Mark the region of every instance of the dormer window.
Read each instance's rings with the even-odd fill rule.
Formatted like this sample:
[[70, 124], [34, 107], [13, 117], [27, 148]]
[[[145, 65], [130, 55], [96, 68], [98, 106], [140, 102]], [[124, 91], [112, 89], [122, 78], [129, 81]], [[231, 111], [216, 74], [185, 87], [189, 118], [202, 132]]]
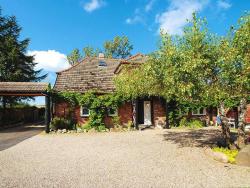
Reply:
[[99, 61], [99, 67], [106, 67], [107, 65], [108, 64], [104, 61]]

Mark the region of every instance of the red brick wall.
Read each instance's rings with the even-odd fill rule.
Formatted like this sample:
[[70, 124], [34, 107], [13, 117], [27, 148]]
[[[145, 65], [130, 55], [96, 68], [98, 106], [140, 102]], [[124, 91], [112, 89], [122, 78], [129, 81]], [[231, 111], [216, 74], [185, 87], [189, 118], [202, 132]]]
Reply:
[[[118, 108], [118, 114], [120, 118], [121, 125], [125, 125], [130, 121], [132, 121], [132, 105], [130, 102], [126, 102]], [[57, 116], [55, 117], [67, 118], [69, 114], [69, 105], [65, 102], [61, 102], [63, 103], [56, 103], [54, 109], [54, 117]], [[80, 114], [80, 106], [77, 106], [74, 111], [74, 115], [73, 119], [78, 123], [82, 124], [86, 124], [88, 122], [89, 118], [87, 117], [81, 117]], [[106, 115], [104, 119], [104, 122], [107, 127], [113, 127], [112, 117]]]
[[132, 111], [133, 111], [132, 107], [132, 103], [130, 102], [125, 102], [124, 104], [119, 107], [118, 112], [118, 116], [120, 117], [120, 121], [121, 125], [125, 125], [130, 121], [132, 121]]
[[65, 102], [61, 102], [63, 103], [58, 103], [54, 104], [54, 109], [53, 116], [66, 118], [69, 112], [69, 105]]
[[166, 121], [166, 113], [164, 105], [160, 99], [154, 98], [153, 99], [153, 103], [152, 101], [153, 105], [152, 104], [153, 108], [153, 115], [152, 113], [153, 117], [153, 124], [156, 126], [164, 126], [164, 125]]

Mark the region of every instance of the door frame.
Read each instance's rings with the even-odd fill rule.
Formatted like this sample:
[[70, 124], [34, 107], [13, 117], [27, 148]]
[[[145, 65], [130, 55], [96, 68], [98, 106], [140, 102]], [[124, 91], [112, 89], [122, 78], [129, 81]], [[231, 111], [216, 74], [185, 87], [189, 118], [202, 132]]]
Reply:
[[[144, 115], [144, 125], [148, 125], [152, 125], [152, 101], [150, 100], [143, 100]], [[145, 119], [146, 116], [145, 111], [146, 113], [145, 108], [146, 103], [150, 105], [150, 109], [146, 112], [149, 113], [150, 116], [149, 121], [151, 121], [147, 124], [145, 122], [146, 117]]]

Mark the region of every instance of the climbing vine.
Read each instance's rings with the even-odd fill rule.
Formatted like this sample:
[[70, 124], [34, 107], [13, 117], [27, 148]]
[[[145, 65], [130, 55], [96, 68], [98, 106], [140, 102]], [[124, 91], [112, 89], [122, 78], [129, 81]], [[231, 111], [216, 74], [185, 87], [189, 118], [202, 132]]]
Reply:
[[[90, 127], [94, 127], [97, 128], [100, 126], [104, 126], [104, 118], [107, 111], [107, 109], [111, 108], [114, 109], [120, 106], [126, 99], [123, 98], [123, 97], [116, 93], [108, 94], [101, 94], [103, 95], [98, 94], [94, 91], [89, 91], [84, 94], [79, 93], [75, 92], [65, 92], [55, 93], [55, 98], [60, 101], [65, 101], [69, 103], [71, 111], [73, 111], [76, 106], [83, 106], [87, 107], [90, 111], [89, 121], [88, 123]], [[73, 114], [71, 114], [72, 118]]]

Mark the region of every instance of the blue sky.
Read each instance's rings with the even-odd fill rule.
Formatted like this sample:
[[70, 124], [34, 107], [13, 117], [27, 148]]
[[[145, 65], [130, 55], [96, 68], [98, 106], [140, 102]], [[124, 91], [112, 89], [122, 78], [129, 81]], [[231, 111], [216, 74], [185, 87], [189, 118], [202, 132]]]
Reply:
[[[133, 53], [149, 53], [157, 49], [157, 44], [159, 40], [159, 29], [161, 28], [172, 34], [181, 34], [181, 30], [186, 23], [186, 19], [190, 18], [192, 12], [196, 11], [202, 17], [206, 17], [210, 30], [220, 35], [224, 35], [230, 26], [236, 24], [237, 20], [245, 11], [250, 10], [250, 0], [166, 0], [52, 0], [0, 0], [3, 15], [16, 15], [19, 24], [23, 27], [21, 38], [30, 38], [31, 42], [27, 53], [35, 56], [35, 61], [38, 63], [37, 68], [43, 68], [45, 72], [49, 72], [49, 77], [45, 80], [54, 84], [55, 76], [54, 72], [59, 71], [68, 67], [66, 56], [72, 49], [77, 48], [81, 49], [88, 45], [101, 48], [104, 41], [109, 40], [118, 35], [127, 35], [134, 46]], [[43, 103], [43, 99], [39, 98], [36, 103]]]

